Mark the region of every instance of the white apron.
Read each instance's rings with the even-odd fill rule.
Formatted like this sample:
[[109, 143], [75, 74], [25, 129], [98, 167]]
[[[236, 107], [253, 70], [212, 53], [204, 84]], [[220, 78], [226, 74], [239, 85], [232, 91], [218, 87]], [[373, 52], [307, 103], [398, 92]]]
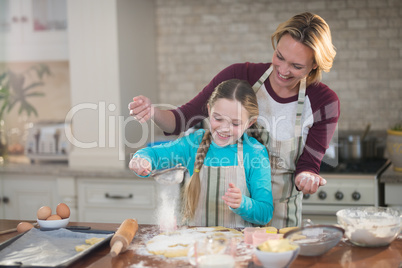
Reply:
[[222, 196], [225, 194], [229, 187], [229, 183], [233, 183], [241, 190], [242, 194], [249, 197], [250, 195], [247, 187], [244, 167], [243, 162], [243, 145], [241, 139], [237, 143], [237, 148], [238, 166], [227, 166], [213, 167], [203, 165], [200, 171], [201, 188], [198, 205], [195, 212], [193, 220], [190, 221], [190, 225], [197, 226], [224, 226], [230, 228], [252, 226], [252, 224], [243, 220], [241, 217], [229, 209], [222, 199]]
[[[295, 126], [295, 133], [294, 137], [288, 140], [275, 140], [270, 133], [265, 129], [261, 132], [263, 141], [268, 151], [271, 168], [271, 172], [272, 190], [274, 206], [274, 211], [272, 220], [267, 225], [279, 228], [301, 225], [302, 197], [302, 193], [298, 191], [295, 186], [294, 174], [296, 169], [296, 164], [298, 159], [302, 152], [301, 119], [304, 104], [306, 87], [306, 79], [302, 79], [300, 83], [298, 98], [297, 110]], [[266, 104], [269, 95], [265, 87], [264, 82], [272, 72], [272, 63], [270, 67], [253, 86], [254, 91], [256, 92], [258, 101], [260, 107], [265, 105], [260, 105], [262, 103]], [[268, 113], [260, 108], [260, 117], [264, 118], [270, 116]]]

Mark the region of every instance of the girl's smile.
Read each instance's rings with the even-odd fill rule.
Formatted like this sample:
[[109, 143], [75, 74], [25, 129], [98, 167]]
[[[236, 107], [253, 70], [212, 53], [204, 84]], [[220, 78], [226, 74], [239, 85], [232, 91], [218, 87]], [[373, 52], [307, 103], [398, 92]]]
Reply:
[[242, 107], [241, 103], [235, 100], [223, 99], [218, 99], [211, 108], [208, 105], [210, 128], [213, 140], [218, 146], [225, 146], [230, 144], [234, 144], [243, 134], [245, 130], [249, 127], [249, 114], [246, 109]]

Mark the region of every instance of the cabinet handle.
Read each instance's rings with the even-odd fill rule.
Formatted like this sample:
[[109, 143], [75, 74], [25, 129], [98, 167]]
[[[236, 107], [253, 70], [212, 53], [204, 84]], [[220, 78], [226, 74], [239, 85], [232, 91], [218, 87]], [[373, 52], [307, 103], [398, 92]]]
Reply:
[[129, 199], [133, 198], [133, 194], [129, 194], [128, 196], [116, 195], [109, 195], [107, 192], [105, 195], [106, 198], [113, 199]]
[[21, 19], [22, 22], [24, 23], [28, 21], [27, 17], [26, 16], [22, 16]]
[[4, 204], [8, 204], [9, 202], [9, 198], [7, 197], [3, 197], [2, 200]]
[[13, 17], [12, 18], [12, 22], [14, 23], [18, 23], [19, 22], [19, 18], [15, 16]]

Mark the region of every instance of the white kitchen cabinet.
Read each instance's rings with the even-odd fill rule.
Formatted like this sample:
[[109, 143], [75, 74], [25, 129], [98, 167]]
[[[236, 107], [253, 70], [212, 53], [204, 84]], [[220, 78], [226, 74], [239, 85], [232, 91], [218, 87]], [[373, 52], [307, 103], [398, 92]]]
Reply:
[[134, 179], [98, 178], [77, 178], [78, 196], [78, 203], [79, 221], [86, 222], [97, 222], [120, 223], [129, 218], [136, 218], [140, 224], [155, 224], [156, 200], [157, 189], [155, 180]]
[[36, 220], [36, 213], [39, 207], [46, 205], [50, 206], [54, 211], [57, 205], [57, 191], [56, 180], [51, 176], [38, 176], [16, 175], [7, 174], [9, 175], [2, 176], [3, 196], [3, 211], [5, 219]]
[[19, 61], [39, 61], [68, 60], [68, 44], [67, 21], [67, 13], [66, 0], [0, 0], [0, 61], [8, 62]]

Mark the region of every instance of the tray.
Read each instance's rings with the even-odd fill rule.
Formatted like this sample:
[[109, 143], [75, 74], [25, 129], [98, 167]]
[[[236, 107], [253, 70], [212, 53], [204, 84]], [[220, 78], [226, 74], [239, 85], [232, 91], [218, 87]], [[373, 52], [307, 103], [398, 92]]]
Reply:
[[[45, 231], [35, 228], [16, 236], [0, 244], [0, 267], [66, 267], [70, 265], [74, 262], [97, 249], [110, 241], [114, 233], [113, 231], [99, 230], [86, 230], [82, 228], [75, 229], [69, 228], [61, 228], [57, 230]], [[105, 239], [83, 251], [79, 252], [75, 252], [75, 246], [85, 244], [85, 240], [92, 237], [101, 237]], [[31, 255], [33, 257], [26, 257]]]

